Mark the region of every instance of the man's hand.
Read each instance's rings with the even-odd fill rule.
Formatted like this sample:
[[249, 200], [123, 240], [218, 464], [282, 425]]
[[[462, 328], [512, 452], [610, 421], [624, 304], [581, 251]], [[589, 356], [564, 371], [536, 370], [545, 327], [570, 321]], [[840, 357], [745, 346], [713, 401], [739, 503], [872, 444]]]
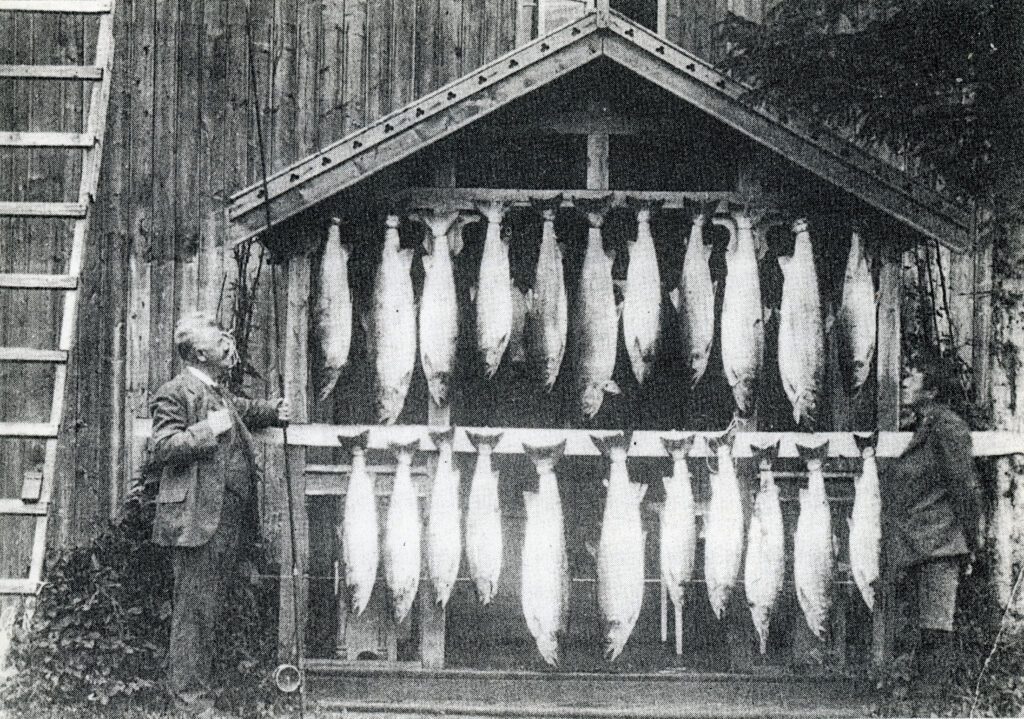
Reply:
[[214, 434], [219, 436], [232, 428], [232, 422], [230, 414], [227, 409], [221, 409], [210, 412], [206, 418]]
[[277, 420], [286, 424], [291, 421], [291, 409], [289, 401], [285, 398], [278, 399], [277, 408]]

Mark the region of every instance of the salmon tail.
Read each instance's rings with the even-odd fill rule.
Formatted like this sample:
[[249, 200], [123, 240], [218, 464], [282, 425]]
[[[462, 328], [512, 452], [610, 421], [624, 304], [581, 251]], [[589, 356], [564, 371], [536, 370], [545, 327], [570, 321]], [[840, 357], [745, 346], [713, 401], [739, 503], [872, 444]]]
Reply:
[[492, 433], [474, 432], [469, 431], [467, 434], [468, 438], [478, 452], [483, 448], [488, 448], [492, 450], [496, 447], [501, 440], [503, 435], [501, 432]]
[[567, 441], [563, 440], [557, 444], [545, 446], [534, 446], [523, 444], [524, 451], [531, 460], [535, 467], [543, 461], [547, 461], [554, 465], [560, 460], [564, 453]]
[[766, 470], [771, 468], [778, 456], [780, 440], [773, 442], [769, 442], [763, 445], [753, 447], [754, 454], [758, 462], [759, 467]]
[[877, 447], [878, 439], [878, 432], [876, 431], [869, 433], [854, 433], [853, 437], [859, 452], [863, 455], [866, 449], [874, 449]]
[[602, 436], [591, 435], [591, 440], [604, 456], [608, 457], [613, 449], [628, 449], [631, 442], [631, 432], [617, 432], [613, 434]]
[[695, 436], [692, 432], [679, 437], [665, 436], [660, 437], [662, 444], [669, 456], [674, 457], [678, 454], [687, 455], [691, 452], [695, 440]]
[[452, 444], [454, 437], [455, 429], [454, 425], [444, 430], [436, 432], [429, 432], [430, 439], [439, 449], [442, 444]]
[[366, 449], [368, 445], [369, 435], [369, 429], [360, 433], [349, 435], [338, 435], [339, 442], [344, 449], [350, 453], [354, 453], [357, 451], [362, 451]]
[[798, 443], [796, 446], [798, 453], [802, 461], [807, 462], [815, 460], [823, 461], [828, 457], [829, 441], [826, 440], [819, 445], [813, 447], [802, 445]]
[[398, 443], [396, 442], [388, 443], [388, 449], [394, 453], [397, 458], [400, 458], [404, 455], [413, 455], [417, 450], [419, 446], [419, 441], [416, 440], [409, 443]]
[[729, 428], [717, 436], [711, 436], [707, 438], [708, 445], [711, 452], [717, 455], [719, 449], [726, 446], [731, 450], [734, 444], [735, 436], [735, 423], [731, 423]]
[[325, 380], [318, 394], [318, 398], [320, 402], [325, 402], [333, 391], [340, 376], [342, 368], [332, 368], [325, 371]]
[[560, 207], [563, 201], [563, 196], [561, 193], [551, 198], [547, 199], [531, 198], [530, 201], [531, 207], [539, 214], [543, 216], [545, 212], [554, 211]]

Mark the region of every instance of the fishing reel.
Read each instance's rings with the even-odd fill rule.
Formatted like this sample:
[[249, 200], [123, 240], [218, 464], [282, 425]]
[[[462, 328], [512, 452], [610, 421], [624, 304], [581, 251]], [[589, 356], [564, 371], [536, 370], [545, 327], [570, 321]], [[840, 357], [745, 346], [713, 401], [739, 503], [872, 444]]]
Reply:
[[294, 665], [286, 663], [280, 665], [274, 670], [273, 679], [276, 687], [283, 693], [293, 693], [299, 689], [302, 683], [302, 675], [299, 669]]

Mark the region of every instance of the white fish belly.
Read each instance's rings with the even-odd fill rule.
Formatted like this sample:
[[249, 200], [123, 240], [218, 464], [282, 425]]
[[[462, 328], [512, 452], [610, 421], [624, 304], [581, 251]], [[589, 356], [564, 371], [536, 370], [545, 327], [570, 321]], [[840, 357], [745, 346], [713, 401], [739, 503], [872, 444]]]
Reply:
[[477, 315], [476, 329], [479, 349], [485, 361], [488, 377], [497, 371], [511, 335], [513, 318], [512, 287], [507, 246], [497, 237], [491, 238], [493, 233], [488, 232], [480, 269], [477, 303]]
[[374, 347], [378, 410], [381, 420], [387, 423], [395, 422], [402, 409], [410, 385], [416, 357], [416, 343], [409, 339], [416, 336], [416, 320], [411, 280], [408, 273], [408, 268], [397, 255], [389, 256], [385, 255], [384, 262], [379, 270], [374, 305]]
[[627, 275], [627, 285], [623, 309], [623, 333], [634, 374], [639, 382], [643, 383], [654, 362], [660, 339], [661, 319], [661, 288], [659, 271], [653, 241], [648, 233], [636, 241], [632, 247]]
[[458, 337], [458, 307], [452, 267], [447, 245], [442, 238], [436, 238], [434, 252], [425, 263], [425, 274], [419, 314], [419, 341], [420, 357], [431, 395], [436, 403], [443, 406], [447, 403], [449, 387], [454, 364]]
[[666, 489], [666, 496], [660, 524], [661, 531], [660, 558], [662, 580], [673, 603], [679, 607], [683, 606], [686, 584], [691, 579], [695, 560], [696, 538], [696, 526], [693, 501], [690, 487], [686, 485]]
[[721, 329], [723, 368], [727, 380], [733, 391], [734, 399], [741, 412], [746, 413], [752, 410], [762, 365], [764, 336], [759, 277], [756, 261], [751, 250], [749, 258], [740, 258], [729, 261], [723, 303]]
[[738, 580], [742, 560], [743, 544], [743, 512], [738, 483], [730, 465], [729, 469], [721, 472], [717, 477], [712, 479], [712, 493], [706, 517], [705, 538], [705, 577], [710, 604], [717, 618], [721, 618], [733, 588]]
[[544, 378], [545, 386], [550, 389], [556, 380], [560, 370], [566, 347], [568, 324], [568, 303], [564, 281], [561, 253], [553, 239], [542, 244], [537, 267], [531, 315], [541, 365], [544, 369]]
[[352, 604], [351, 611], [358, 615], [364, 611], [370, 599], [376, 579], [379, 560], [379, 541], [376, 500], [371, 476], [365, 470], [361, 472], [353, 471], [345, 501], [342, 534], [343, 559], [345, 564], [346, 585], [349, 589]]
[[808, 490], [800, 490], [800, 513], [794, 537], [794, 581], [800, 606], [810, 629], [820, 640], [826, 636], [830, 608], [833, 568], [833, 555], [831, 521], [827, 500], [819, 494], [813, 494]]
[[387, 583], [393, 597], [395, 617], [401, 623], [411, 608], [419, 585], [421, 558], [420, 534], [421, 528], [416, 496], [409, 480], [400, 481], [397, 476], [387, 516], [386, 539], [386, 561], [385, 566]]
[[496, 593], [502, 567], [503, 547], [502, 526], [496, 475], [489, 469], [482, 471], [479, 465], [472, 482], [466, 517], [466, 553], [469, 572], [474, 581], [480, 602], [487, 605]]
[[783, 520], [777, 492], [774, 486], [761, 490], [756, 500], [749, 528], [744, 575], [745, 592], [755, 629], [759, 637], [761, 653], [766, 653], [770, 620], [774, 606], [783, 587], [785, 567], [784, 533]]
[[873, 610], [875, 597], [875, 583], [879, 577], [880, 546], [881, 542], [881, 502], [878, 482], [877, 465], [874, 458], [866, 458], [861, 477], [856, 481], [854, 504], [852, 510], [850, 522], [849, 549], [851, 568], [854, 580], [868, 608]]
[[577, 380], [581, 388], [584, 413], [587, 417], [594, 417], [602, 404], [605, 385], [611, 381], [615, 363], [618, 323], [611, 272], [611, 263], [600, 248], [590, 245], [588, 249], [580, 279], [579, 299], [576, 306], [574, 326], [577, 357]]
[[565, 584], [562, 575], [565, 555], [564, 536], [557, 536], [560, 524], [553, 510], [557, 507], [541, 502], [541, 494], [524, 493], [527, 515], [522, 552], [521, 595], [522, 608], [528, 628], [535, 640], [538, 650], [548, 664], [558, 665], [558, 633], [562, 625], [562, 613], [564, 606], [563, 592]]
[[438, 602], [445, 606], [457, 577], [462, 555], [462, 534], [458, 492], [459, 477], [457, 471], [451, 468], [449, 462], [449, 468], [443, 472], [445, 476], [436, 478], [431, 496], [430, 513], [428, 524], [428, 563], [432, 582]]

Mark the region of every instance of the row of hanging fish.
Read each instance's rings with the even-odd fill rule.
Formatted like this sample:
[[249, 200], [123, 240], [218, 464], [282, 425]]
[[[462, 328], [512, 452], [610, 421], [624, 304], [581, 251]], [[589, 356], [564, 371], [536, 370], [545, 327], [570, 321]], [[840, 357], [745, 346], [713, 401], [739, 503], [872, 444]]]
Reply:
[[[487, 376], [493, 377], [513, 339], [525, 335], [545, 387], [550, 390], [560, 373], [571, 330], [575, 352], [572, 363], [576, 393], [582, 414], [591, 419], [600, 410], [606, 394], [621, 392], [613, 378], [620, 324], [634, 377], [643, 384], [661, 345], [661, 282], [650, 222], [655, 203], [629, 202], [637, 221], [636, 241], [631, 242], [623, 303], [616, 305], [611, 255], [605, 251], [601, 229], [610, 206], [607, 200], [575, 200], [575, 206], [587, 219], [588, 235], [571, 317], [561, 255], [554, 224], [559, 198], [533, 204], [544, 220], [533, 288], [524, 296], [512, 283], [507, 240], [501, 234], [507, 206], [499, 202], [479, 203], [476, 214], [422, 211], [410, 217], [426, 226], [423, 289], [417, 312], [410, 273], [414, 250], [400, 248], [397, 215], [388, 216], [381, 260], [374, 280], [372, 308], [367, 323], [375, 376], [377, 414], [381, 423], [395, 423], [403, 407], [415, 366], [417, 345], [431, 398], [441, 406], [447, 403], [459, 334], [459, 315], [452, 260], [461, 250], [464, 225], [484, 218], [486, 227], [475, 300], [476, 346]], [[691, 385], [696, 385], [706, 372], [715, 330], [715, 292], [709, 267], [710, 247], [703, 238], [708, 222], [725, 228], [730, 237], [726, 253], [727, 273], [722, 304], [721, 337], [723, 370], [739, 415], [748, 416], [754, 409], [763, 366], [765, 309], [762, 305], [754, 218], [739, 211], [728, 216], [695, 215], [680, 276], [670, 295], [682, 341], [681, 360], [688, 368]], [[824, 383], [826, 331], [808, 222], [800, 218], [793, 225], [794, 255], [778, 259], [784, 278], [779, 321], [779, 371], [797, 425], [814, 427]], [[859, 234], [853, 233], [835, 329], [846, 388], [855, 395], [868, 379], [875, 349], [876, 303], [874, 284]], [[349, 359], [352, 331], [352, 300], [347, 278], [348, 246], [342, 243], [336, 220], [330, 226], [321, 265], [318, 323], [325, 378], [320, 398], [328, 396]]]
[[[773, 610], [783, 587], [785, 570], [785, 531], [772, 466], [778, 444], [758, 450], [759, 488], [746, 533], [740, 485], [731, 453], [731, 436], [709, 440], [714, 456], [708, 460], [711, 495], [704, 518], [704, 580], [712, 612], [721, 620], [741, 580], [762, 653], [766, 653]], [[502, 568], [503, 545], [497, 474], [491, 458], [501, 434], [470, 433], [477, 455], [463, 527], [459, 495], [460, 477], [451, 452], [454, 429], [430, 434], [438, 449], [425, 532], [427, 569], [437, 602], [445, 607], [456, 582], [463, 553], [480, 602], [486, 606], [495, 596]], [[396, 622], [405, 619], [417, 594], [421, 572], [421, 520], [410, 468], [417, 444], [394, 445], [397, 463], [382, 546], [378, 547], [377, 515], [373, 479], [365, 466], [366, 434], [343, 441], [352, 451], [352, 470], [340, 529], [350, 610], [357, 615], [366, 608], [375, 583], [381, 549]], [[593, 440], [609, 460], [606, 498], [597, 555], [597, 594], [607, 659], [613, 661], [621, 654], [638, 620], [643, 602], [646, 541], [640, 508], [647, 486], [630, 481], [627, 463], [628, 436], [619, 434]], [[570, 586], [564, 519], [555, 468], [564, 450], [564, 443], [547, 448], [524, 447], [538, 474], [537, 491], [523, 491], [526, 518], [522, 550], [521, 597], [523, 616], [541, 655], [551, 666], [559, 665], [559, 637], [565, 633]], [[799, 491], [799, 514], [794, 536], [794, 582], [798, 602], [812, 632], [823, 640], [827, 635], [835, 561], [835, 547], [822, 466], [828, 443], [816, 449], [799, 448], [808, 470], [808, 487]], [[675, 610], [676, 653], [683, 653], [681, 627], [688, 586], [693, 579], [697, 541], [696, 507], [687, 456], [693, 444], [693, 435], [667, 435], [662, 441], [672, 461], [672, 474], [662, 479], [666, 495], [660, 521], [660, 576]], [[863, 470], [855, 482], [855, 499], [850, 519], [849, 551], [852, 576], [867, 606], [873, 609], [880, 554], [880, 498], [872, 438], [856, 437], [863, 456]]]

